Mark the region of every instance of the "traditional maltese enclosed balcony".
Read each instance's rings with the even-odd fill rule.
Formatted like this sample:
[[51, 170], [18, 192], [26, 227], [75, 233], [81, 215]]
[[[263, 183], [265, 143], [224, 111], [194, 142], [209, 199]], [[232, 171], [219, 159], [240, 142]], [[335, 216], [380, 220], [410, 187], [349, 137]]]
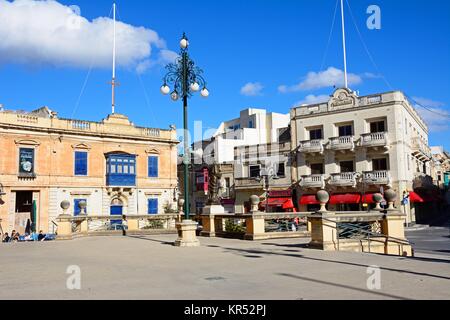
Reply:
[[300, 181], [300, 186], [303, 188], [325, 188], [325, 175], [321, 174], [316, 174], [312, 175], [302, 176], [301, 183]]
[[337, 187], [341, 187], [347, 186], [356, 187], [357, 183], [358, 173], [354, 172], [345, 172], [347, 173], [342, 173], [330, 174], [331, 178], [329, 181], [329, 185]]
[[391, 177], [390, 172], [386, 170], [381, 170], [383, 171], [376, 171], [364, 172], [363, 177], [363, 182], [368, 185], [390, 185], [391, 183]]
[[355, 147], [355, 141], [354, 136], [344, 136], [340, 137], [330, 138], [328, 149], [335, 151], [343, 151], [347, 150], [354, 151]]
[[316, 139], [318, 140], [313, 140], [301, 141], [299, 147], [299, 152], [306, 153], [323, 153], [324, 151], [324, 141], [320, 139]]
[[388, 136], [387, 132], [381, 132], [377, 133], [373, 133], [363, 134], [361, 136], [360, 146], [368, 148], [375, 147], [386, 147], [389, 145]]

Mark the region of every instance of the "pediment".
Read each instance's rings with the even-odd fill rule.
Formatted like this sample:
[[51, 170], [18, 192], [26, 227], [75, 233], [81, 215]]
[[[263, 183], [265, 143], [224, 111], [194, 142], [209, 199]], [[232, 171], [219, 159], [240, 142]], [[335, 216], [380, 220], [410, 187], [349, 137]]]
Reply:
[[24, 139], [22, 140], [15, 140], [16, 145], [35, 146], [39, 146], [41, 143], [35, 140], [28, 139]]

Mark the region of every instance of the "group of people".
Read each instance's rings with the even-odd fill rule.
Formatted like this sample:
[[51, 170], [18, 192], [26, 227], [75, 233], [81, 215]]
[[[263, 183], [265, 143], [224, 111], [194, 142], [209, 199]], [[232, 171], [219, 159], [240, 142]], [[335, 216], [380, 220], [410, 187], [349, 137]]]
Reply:
[[13, 230], [11, 234], [11, 237], [7, 232], [3, 237], [2, 242], [5, 243], [23, 242], [36, 241], [46, 241], [47, 239], [47, 235], [43, 233], [42, 229], [38, 234], [34, 233], [30, 233], [32, 234], [27, 233], [24, 235], [20, 235], [20, 233], [15, 230]]

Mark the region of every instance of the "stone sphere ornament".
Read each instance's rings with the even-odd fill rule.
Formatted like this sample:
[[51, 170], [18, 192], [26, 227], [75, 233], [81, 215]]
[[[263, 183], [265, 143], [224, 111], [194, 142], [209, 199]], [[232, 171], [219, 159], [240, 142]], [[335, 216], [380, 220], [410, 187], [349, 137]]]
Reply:
[[393, 189], [389, 189], [385, 191], [384, 196], [388, 205], [388, 210], [395, 210], [394, 204], [397, 199], [397, 194]]
[[84, 200], [83, 200], [79, 202], [78, 205], [78, 206], [81, 211], [81, 213], [79, 214], [84, 215], [86, 214], [87, 202]]
[[61, 202], [60, 207], [65, 211], [69, 209], [70, 207], [70, 202], [66, 200], [65, 200]]
[[255, 212], [259, 211], [258, 207], [260, 202], [260, 198], [258, 196], [254, 195], [250, 197], [251, 207], [251, 212]]
[[316, 195], [316, 199], [320, 202], [321, 208], [320, 207], [320, 212], [325, 212], [327, 211], [326, 206], [330, 199], [330, 196], [328, 192], [324, 190], [319, 190]]
[[381, 206], [381, 202], [382, 203], [384, 199], [382, 195], [379, 193], [377, 193], [373, 195], [373, 200], [376, 204], [376, 206], [375, 210], [381, 211], [382, 210]]

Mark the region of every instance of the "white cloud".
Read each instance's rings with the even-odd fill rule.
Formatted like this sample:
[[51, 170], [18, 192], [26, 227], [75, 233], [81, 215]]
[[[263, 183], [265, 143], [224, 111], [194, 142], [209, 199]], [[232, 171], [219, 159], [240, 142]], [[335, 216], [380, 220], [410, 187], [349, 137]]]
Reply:
[[[450, 112], [447, 110], [442, 108], [445, 104], [441, 102], [435, 101], [429, 99], [418, 97], [412, 97], [415, 101], [415, 107], [429, 127], [429, 130], [433, 132], [440, 132], [449, 130], [450, 128], [449, 122], [450, 118]], [[426, 109], [422, 107], [428, 108]], [[421, 106], [417, 105], [420, 104]]]
[[258, 82], [254, 83], [250, 82], [251, 83], [248, 83], [241, 88], [241, 94], [245, 96], [258, 96], [262, 95], [263, 86], [262, 84]]
[[[329, 67], [326, 71], [318, 72], [310, 72], [305, 76], [303, 81], [296, 85], [291, 86], [283, 85], [279, 86], [278, 90], [282, 93], [295, 92], [300, 91], [317, 89], [336, 86], [337, 87], [344, 87], [344, 72], [341, 70], [333, 67]], [[356, 85], [362, 83], [362, 77], [356, 74], [348, 73], [348, 85]]]
[[328, 95], [317, 95], [319, 96], [313, 95], [308, 95], [302, 100], [293, 105], [296, 107], [306, 104], [307, 105], [313, 104], [317, 104], [327, 102], [330, 100], [330, 96]]
[[[106, 17], [99, 17], [91, 21], [78, 14], [78, 7], [69, 7], [52, 0], [18, 0], [12, 1], [0, 0], [0, 62], [11, 62], [32, 65], [45, 65], [78, 67], [85, 68], [91, 65], [95, 68], [111, 68], [112, 60], [113, 34], [113, 20]], [[118, 67], [137, 68], [137, 72], [142, 72], [162, 57], [169, 56], [165, 41], [154, 31], [143, 27], [138, 27], [118, 21], [116, 26], [117, 52], [117, 63]], [[159, 58], [153, 58], [153, 52], [155, 48], [159, 53]]]

